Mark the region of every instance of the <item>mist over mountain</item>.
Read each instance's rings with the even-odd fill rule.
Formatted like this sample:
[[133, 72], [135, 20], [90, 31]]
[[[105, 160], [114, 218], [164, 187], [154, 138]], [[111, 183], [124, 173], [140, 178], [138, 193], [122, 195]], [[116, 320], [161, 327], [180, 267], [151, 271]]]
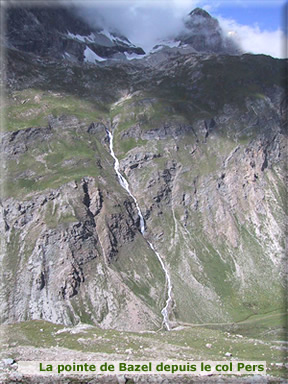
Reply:
[[[175, 7], [169, 7], [169, 5], [165, 8], [157, 3], [152, 6], [143, 5], [139, 4], [131, 8], [128, 3], [126, 8], [120, 5], [111, 6], [95, 5], [94, 8], [78, 6], [76, 2], [75, 7], [75, 12], [92, 26], [100, 25], [111, 30], [119, 31], [130, 38], [133, 41], [141, 45], [145, 51], [150, 51], [156, 45], [163, 40], [172, 40], [179, 36], [186, 37], [192, 34], [200, 36], [206, 33], [206, 42], [210, 39], [210, 46], [215, 45], [213, 34], [217, 34], [218, 41], [217, 44], [223, 47], [228, 44], [233, 52], [237, 52], [237, 43], [232, 38], [225, 35], [220, 26], [217, 20], [212, 18], [205, 10], [201, 11], [210, 17], [208, 18], [199, 13], [200, 8], [196, 8], [194, 12], [186, 12], [185, 8], [175, 12]], [[205, 24], [199, 31], [196, 31], [198, 26]], [[233, 45], [234, 51], [232, 49]]]
[[240, 52], [240, 48], [232, 38], [225, 35], [218, 22], [216, 19], [211, 17], [209, 13], [199, 8], [197, 8], [191, 11], [185, 21], [185, 26], [186, 30], [180, 34], [179, 38], [182, 44], [188, 44], [195, 48], [197, 51], [204, 52], [208, 52], [236, 54]]
[[[70, 8], [64, 5], [59, 7], [52, 5], [43, 9], [31, 5], [22, 7], [13, 7], [7, 11], [7, 29], [6, 34], [10, 45], [18, 49], [47, 57], [62, 58], [74, 61], [100, 62], [109, 59], [132, 59], [145, 54], [144, 50], [132, 43], [120, 32], [115, 30], [114, 26], [108, 26], [107, 21], [101, 20], [101, 14], [98, 9], [94, 9], [85, 15], [85, 9], [74, 7]], [[207, 52], [237, 54], [241, 52], [234, 41], [224, 35], [217, 20], [213, 18], [206, 12], [198, 8], [186, 16], [186, 21], [182, 20], [181, 32], [162, 41], [158, 39], [158, 47], [162, 45], [170, 47], [189, 47], [196, 52]], [[143, 29], [142, 34], [147, 33]]]

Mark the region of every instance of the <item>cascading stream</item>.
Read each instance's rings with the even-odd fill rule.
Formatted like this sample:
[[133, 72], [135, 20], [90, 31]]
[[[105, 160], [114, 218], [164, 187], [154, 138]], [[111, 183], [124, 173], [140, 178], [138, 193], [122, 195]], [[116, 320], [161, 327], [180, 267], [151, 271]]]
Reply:
[[164, 271], [168, 288], [166, 304], [164, 308], [162, 309], [161, 313], [163, 317], [163, 321], [168, 331], [171, 329], [169, 323], [169, 316], [168, 312], [169, 306], [172, 300], [172, 286], [170, 276], [168, 270], [167, 270], [163, 261], [161, 257], [152, 244], [147, 239], [147, 242], [156, 255]]
[[[109, 143], [110, 153], [114, 160], [114, 168], [118, 178], [120, 184], [127, 192], [131, 196], [135, 203], [139, 217], [140, 221], [140, 230], [143, 237], [145, 233], [145, 222], [140, 208], [137, 200], [130, 190], [129, 185], [127, 181], [120, 172], [120, 166], [119, 161], [114, 152], [113, 143], [113, 133], [107, 129], [106, 131], [109, 138]], [[169, 316], [168, 312], [169, 306], [172, 300], [172, 288], [171, 279], [168, 271], [161, 257], [154, 247], [153, 244], [146, 240], [148, 244], [158, 259], [163, 270], [164, 271], [168, 289], [167, 295], [166, 306], [162, 309], [161, 313], [163, 317], [163, 321], [168, 331], [172, 329], [169, 324]]]
[[122, 175], [120, 172], [120, 166], [118, 158], [115, 155], [113, 147], [113, 134], [108, 130], [106, 130], [109, 138], [109, 141], [110, 153], [114, 160], [114, 168], [118, 177], [119, 182], [121, 186], [125, 189], [132, 198], [134, 200], [138, 213], [140, 220], [140, 230], [143, 235], [145, 231], [145, 222], [139, 206], [137, 201], [133, 194], [131, 193], [128, 182], [127, 181]]

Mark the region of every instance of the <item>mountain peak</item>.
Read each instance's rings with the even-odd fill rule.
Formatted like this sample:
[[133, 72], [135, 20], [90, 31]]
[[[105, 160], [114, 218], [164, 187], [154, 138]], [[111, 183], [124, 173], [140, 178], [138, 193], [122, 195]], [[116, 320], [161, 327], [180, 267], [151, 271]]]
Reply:
[[213, 17], [206, 11], [200, 8], [196, 8], [190, 12], [184, 22], [185, 26], [185, 30], [176, 39], [181, 42], [182, 45], [188, 45], [194, 48], [198, 52], [205, 52], [227, 54], [238, 54], [240, 50], [235, 42], [224, 34], [217, 19]]
[[199, 16], [209, 19], [213, 18], [212, 17], [208, 12], [201, 8], [198, 7], [196, 8], [189, 13], [190, 18], [191, 17], [195, 16]]

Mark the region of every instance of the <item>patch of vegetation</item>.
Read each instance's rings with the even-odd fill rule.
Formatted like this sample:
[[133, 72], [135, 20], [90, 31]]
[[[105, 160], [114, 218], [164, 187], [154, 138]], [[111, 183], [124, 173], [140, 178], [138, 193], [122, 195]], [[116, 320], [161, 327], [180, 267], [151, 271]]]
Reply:
[[[163, 299], [163, 294], [165, 294], [165, 276], [162, 268], [155, 254], [150, 249], [145, 240], [139, 236], [137, 240], [125, 245], [125, 248], [121, 249], [120, 250], [119, 256], [115, 262], [113, 262], [112, 267], [122, 274], [122, 278], [130, 289], [155, 311], [158, 312], [160, 319], [160, 311], [163, 307], [164, 297]], [[155, 291], [153, 295], [151, 295], [151, 291]]]
[[130, 138], [126, 138], [128, 139], [123, 139], [117, 142], [116, 146], [117, 150], [117, 153], [119, 150], [119, 154], [118, 158], [119, 160], [123, 159], [128, 152], [133, 149], [145, 146], [147, 144], [147, 140], [138, 139]]
[[95, 177], [100, 174], [99, 159], [104, 159], [108, 155], [99, 143], [96, 137], [83, 132], [79, 133], [75, 132], [64, 132], [54, 136], [52, 140], [39, 142], [33, 148], [20, 155], [18, 159], [7, 161], [7, 172], [5, 188], [5, 195], [17, 197], [27, 195], [32, 192], [41, 191], [50, 188], [56, 188], [72, 180], [79, 181], [85, 176], [91, 176]]
[[[218, 361], [231, 359], [225, 357], [226, 352], [232, 353], [233, 359], [252, 361], [266, 361], [269, 374], [273, 376], [284, 377], [285, 371], [274, 366], [275, 363], [284, 362], [285, 356], [284, 352], [285, 344], [284, 334], [285, 330], [285, 314], [277, 311], [252, 318], [238, 323], [191, 326], [185, 326], [180, 330], [168, 332], [144, 333], [127, 332], [111, 330], [103, 330], [98, 327], [72, 328], [37, 320], [1, 326], [1, 330], [5, 335], [1, 349], [2, 353], [5, 352], [5, 357], [10, 356], [15, 359], [23, 360], [22, 349], [16, 347], [31, 346], [35, 348], [46, 348], [55, 347], [66, 348], [66, 353], [76, 351], [81, 352], [85, 347], [85, 352], [101, 354], [105, 355], [107, 360], [107, 354], [113, 354], [113, 359], [120, 360], [127, 356], [127, 350], [131, 351], [129, 357], [133, 360], [151, 360], [168, 359], [179, 359], [179, 355], [184, 360], [211, 360]], [[211, 344], [210, 349], [205, 346]]]
[[65, 93], [60, 93], [49, 91], [45, 91], [38, 89], [27, 89], [19, 91], [14, 91], [10, 96], [7, 104], [4, 108], [5, 124], [5, 129], [8, 131], [12, 131], [34, 127], [40, 127], [47, 126], [49, 116], [57, 117], [63, 115], [72, 115], [87, 123], [100, 119], [104, 116], [103, 112], [93, 102]]

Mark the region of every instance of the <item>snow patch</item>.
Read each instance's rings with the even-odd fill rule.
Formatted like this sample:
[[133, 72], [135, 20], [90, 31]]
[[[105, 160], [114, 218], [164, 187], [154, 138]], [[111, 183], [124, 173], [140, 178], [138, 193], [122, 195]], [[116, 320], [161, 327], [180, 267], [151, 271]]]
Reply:
[[114, 39], [113, 35], [109, 34], [111, 33], [106, 30], [101, 30], [100, 33], [101, 34], [106, 37], [110, 40], [113, 40]]
[[72, 32], [68, 32], [68, 37], [73, 39], [76, 40], [86, 43], [94, 43], [95, 41], [96, 36], [95, 33], [91, 32], [90, 35], [83, 35], [75, 34], [77, 35], [70, 33]]
[[106, 59], [99, 56], [87, 46], [84, 52], [84, 61], [87, 62], [93, 63], [98, 62], [106, 61]]
[[150, 53], [154, 53], [159, 51], [166, 47], [173, 48], [177, 48], [179, 47], [181, 43], [180, 41], [170, 40], [164, 40], [162, 41], [161, 41], [155, 46], [153, 48], [150, 52]]
[[95, 40], [95, 35], [96, 34], [92, 33], [90, 35], [85, 38], [90, 42], [94, 42]]
[[146, 55], [139, 55], [135, 53], [130, 53], [124, 52], [125, 55], [128, 60], [139, 59], [143, 59], [141, 58], [146, 57]]
[[119, 36], [114, 35], [108, 31], [103, 29], [103, 30], [99, 32], [96, 34], [92, 32], [88, 35], [82, 35], [76, 34], [76, 35], [70, 32], [68, 32], [67, 37], [74, 40], [85, 43], [95, 43], [99, 42], [99, 38], [100, 38], [100, 42], [105, 41], [107, 45], [108, 43], [106, 39], [110, 40], [109, 41], [109, 44], [115, 45], [120, 44], [124, 45], [128, 47], [136, 47], [135, 45], [131, 43], [123, 37], [123, 38]]
[[69, 32], [68, 31], [68, 36], [73, 39], [76, 39], [82, 42], [86, 42], [87, 36], [82, 36], [78, 34], [75, 35]]
[[180, 43], [181, 43], [180, 41], [170, 40], [166, 40], [162, 42], [162, 45], [170, 47], [170, 48], [179, 47]]
[[130, 42], [126, 39], [119, 36], [114, 35], [109, 32], [110, 31], [105, 30], [101, 30], [99, 33], [106, 37], [110, 40], [115, 43], [121, 43], [131, 47], [136, 47], [135, 45]]

